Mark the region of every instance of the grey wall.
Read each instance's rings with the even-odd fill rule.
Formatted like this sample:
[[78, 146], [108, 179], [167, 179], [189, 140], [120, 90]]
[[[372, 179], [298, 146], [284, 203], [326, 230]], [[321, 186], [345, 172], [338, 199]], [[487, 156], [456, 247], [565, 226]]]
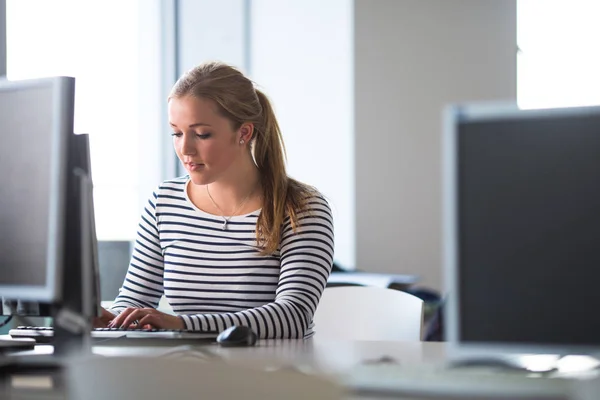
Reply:
[[516, 99], [516, 5], [514, 0], [355, 0], [354, 19], [355, 103], [356, 239], [356, 268], [375, 272], [410, 273], [421, 275], [423, 284], [441, 289], [441, 111], [444, 104], [451, 102], [496, 99]]
[[113, 301], [116, 297], [124, 281], [131, 257], [133, 243], [128, 241], [99, 241], [98, 244], [99, 271], [100, 275], [101, 297], [101, 301]]

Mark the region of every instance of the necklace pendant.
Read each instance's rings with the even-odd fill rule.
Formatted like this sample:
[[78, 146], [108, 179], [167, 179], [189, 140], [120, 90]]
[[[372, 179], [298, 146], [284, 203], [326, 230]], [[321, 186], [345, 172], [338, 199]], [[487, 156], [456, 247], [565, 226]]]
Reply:
[[225, 220], [224, 221], [222, 226], [222, 230], [226, 230], [227, 228], [227, 222], [229, 221]]

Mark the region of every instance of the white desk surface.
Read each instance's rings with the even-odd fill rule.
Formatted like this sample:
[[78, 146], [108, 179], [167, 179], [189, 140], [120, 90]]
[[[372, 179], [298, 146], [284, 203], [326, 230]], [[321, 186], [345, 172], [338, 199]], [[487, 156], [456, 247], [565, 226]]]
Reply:
[[219, 358], [233, 363], [270, 368], [285, 368], [289, 367], [304, 368], [331, 374], [341, 373], [361, 363], [382, 359], [384, 357], [403, 363], [427, 363], [445, 360], [445, 347], [444, 343], [407, 342], [344, 341], [309, 339], [310, 340], [261, 340], [253, 347], [226, 348], [215, 345], [204, 345], [196, 346], [184, 345], [172, 347], [137, 347], [99, 346], [94, 348], [94, 353], [107, 356], [119, 355], [142, 356], [169, 356], [196, 357], [200, 359]]
[[[104, 345], [94, 346], [93, 350], [95, 354], [106, 356], [130, 356], [167, 357], [206, 360], [214, 358], [245, 366], [269, 369], [284, 369], [293, 368], [331, 375], [340, 374], [358, 364], [387, 357], [402, 363], [423, 363], [436, 362], [445, 359], [445, 347], [444, 343], [351, 341], [335, 341], [314, 339], [304, 340], [260, 340], [255, 347], [227, 348], [215, 344], [185, 345], [166, 346], [162, 340], [162, 346], [148, 346], [136, 345], [130, 346], [112, 345], [108, 342]], [[35, 350], [21, 353], [22, 354], [50, 354], [53, 348], [48, 345], [38, 345]], [[11, 391], [12, 397], [1, 397], [8, 399], [21, 399], [17, 391]], [[55, 391], [48, 397], [34, 397], [54, 399], [58, 398]], [[8, 383], [0, 381], [0, 394]]]

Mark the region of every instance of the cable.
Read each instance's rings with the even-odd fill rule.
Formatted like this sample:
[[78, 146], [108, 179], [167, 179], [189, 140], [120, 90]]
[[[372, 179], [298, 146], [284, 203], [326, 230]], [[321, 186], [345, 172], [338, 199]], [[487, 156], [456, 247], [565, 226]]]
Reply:
[[1, 323], [0, 324], [0, 328], [4, 327], [5, 326], [12, 320], [13, 316], [14, 315], [10, 315]]

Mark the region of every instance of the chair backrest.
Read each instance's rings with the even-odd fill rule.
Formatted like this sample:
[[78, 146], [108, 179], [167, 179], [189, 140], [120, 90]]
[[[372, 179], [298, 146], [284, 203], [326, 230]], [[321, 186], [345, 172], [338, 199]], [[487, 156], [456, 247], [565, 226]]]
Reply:
[[174, 359], [159, 357], [93, 357], [84, 359], [72, 360], [68, 365], [68, 398], [83, 400], [117, 399], [142, 400], [166, 399], [195, 400], [203, 398], [212, 399], [272, 399], [298, 400], [307, 398], [330, 399], [342, 399], [343, 390], [339, 384], [321, 377], [288, 370], [269, 371], [232, 364], [216, 359], [204, 360]]
[[386, 340], [421, 341], [423, 332], [423, 301], [416, 296], [397, 290], [375, 287], [348, 286], [325, 288], [313, 319], [315, 326], [315, 338], [327, 337], [352, 340]]
[[117, 296], [122, 285], [130, 262], [132, 250], [131, 241], [108, 241], [100, 240], [98, 243], [98, 257], [100, 278], [101, 296], [101, 300], [113, 300]]

